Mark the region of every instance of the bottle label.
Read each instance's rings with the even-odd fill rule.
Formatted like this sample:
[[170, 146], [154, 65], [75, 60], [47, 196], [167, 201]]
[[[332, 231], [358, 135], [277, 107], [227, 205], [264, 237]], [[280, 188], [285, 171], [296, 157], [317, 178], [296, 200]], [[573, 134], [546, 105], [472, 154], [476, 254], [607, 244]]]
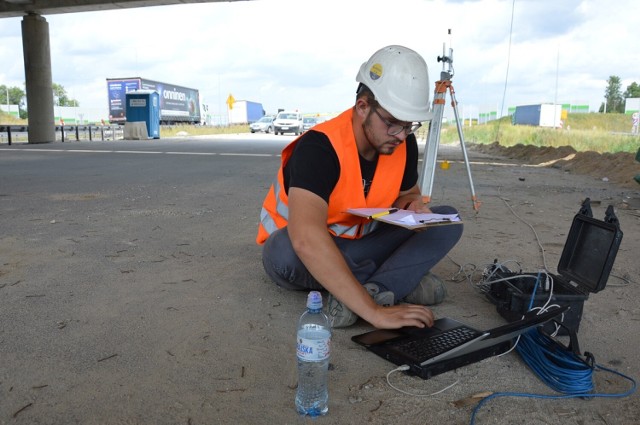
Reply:
[[330, 352], [330, 338], [314, 339], [309, 339], [298, 336], [297, 341], [297, 356], [300, 360], [309, 361], [320, 361], [329, 358]]

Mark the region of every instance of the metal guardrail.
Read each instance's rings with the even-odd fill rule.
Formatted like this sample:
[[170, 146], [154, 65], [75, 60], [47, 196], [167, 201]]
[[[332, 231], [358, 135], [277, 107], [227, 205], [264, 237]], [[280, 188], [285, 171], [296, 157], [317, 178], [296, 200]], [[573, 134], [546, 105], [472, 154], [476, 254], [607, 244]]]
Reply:
[[[100, 141], [122, 139], [124, 135], [123, 127], [118, 125], [111, 125], [105, 126], [99, 125], [63, 125], [65, 126], [55, 125], [55, 139], [64, 142], [74, 136], [76, 141], [85, 140], [102, 140]], [[0, 142], [6, 133], [8, 145], [12, 144], [14, 136], [21, 133], [28, 133], [28, 126], [22, 125], [0, 125]]]
[[28, 132], [28, 126], [8, 126], [4, 125], [6, 126], [0, 126], [0, 134], [7, 132], [8, 145], [12, 145], [12, 133]]

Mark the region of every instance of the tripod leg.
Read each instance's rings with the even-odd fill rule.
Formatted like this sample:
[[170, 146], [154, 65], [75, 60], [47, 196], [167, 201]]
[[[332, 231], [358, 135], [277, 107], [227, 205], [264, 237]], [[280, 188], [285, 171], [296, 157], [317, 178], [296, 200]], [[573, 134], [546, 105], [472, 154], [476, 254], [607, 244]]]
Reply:
[[460, 122], [457, 104], [457, 101], [455, 97], [455, 92], [452, 85], [450, 85], [449, 88], [452, 100], [452, 105], [457, 126], [457, 129], [462, 151], [469, 181], [471, 193], [471, 199], [473, 204], [473, 208], [477, 213], [481, 204], [478, 200], [476, 196], [473, 181], [468, 157], [461, 124]]
[[424, 204], [430, 203], [433, 186], [439, 142], [443, 116], [446, 92], [446, 81], [437, 81], [436, 86], [433, 104], [433, 117], [429, 124], [429, 130], [426, 140], [420, 184]]

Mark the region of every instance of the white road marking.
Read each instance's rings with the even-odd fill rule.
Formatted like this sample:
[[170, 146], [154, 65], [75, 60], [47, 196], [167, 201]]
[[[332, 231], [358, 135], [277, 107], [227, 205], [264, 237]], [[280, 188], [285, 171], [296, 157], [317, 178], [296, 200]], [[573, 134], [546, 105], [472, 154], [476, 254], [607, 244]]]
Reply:
[[74, 153], [74, 152], [85, 153], [112, 153], [125, 154], [129, 153], [136, 154], [155, 154], [178, 155], [194, 155], [215, 156], [215, 155], [228, 156], [264, 157], [269, 157], [280, 156], [280, 154], [260, 154], [238, 153], [221, 153], [199, 152], [180, 152], [170, 151], [166, 152], [156, 151], [117, 150], [96, 150], [74, 149], [28, 149], [24, 148], [20, 149], [12, 148], [4, 148], [0, 150], [1, 151], [38, 152], [42, 152], [65, 153], [69, 152]]

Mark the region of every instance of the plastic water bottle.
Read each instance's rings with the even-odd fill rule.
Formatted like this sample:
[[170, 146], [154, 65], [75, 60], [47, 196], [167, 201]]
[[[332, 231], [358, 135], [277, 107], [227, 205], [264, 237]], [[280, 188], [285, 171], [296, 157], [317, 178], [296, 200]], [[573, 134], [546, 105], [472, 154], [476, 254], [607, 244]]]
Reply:
[[327, 315], [322, 312], [322, 297], [319, 291], [311, 291], [308, 296], [307, 303], [307, 309], [300, 317], [297, 330], [297, 353], [298, 383], [295, 403], [297, 411], [302, 415], [313, 417], [324, 415], [328, 412], [328, 370], [330, 353], [331, 327]]

